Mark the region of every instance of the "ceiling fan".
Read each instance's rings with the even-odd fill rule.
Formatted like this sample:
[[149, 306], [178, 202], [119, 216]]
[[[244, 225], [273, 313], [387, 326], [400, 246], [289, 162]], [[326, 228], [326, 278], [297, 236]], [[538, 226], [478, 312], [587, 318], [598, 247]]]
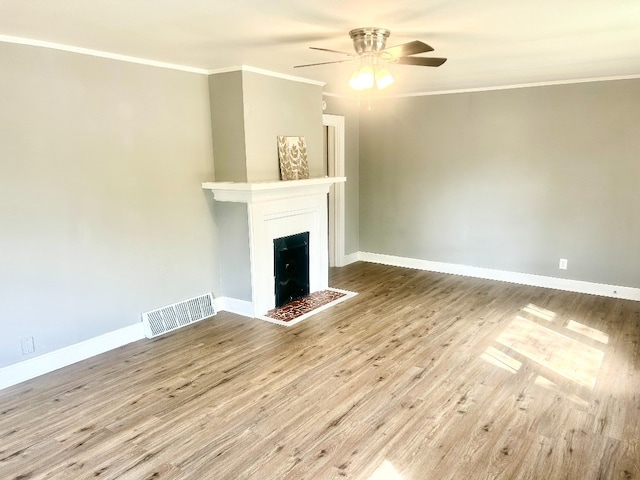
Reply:
[[393, 83], [394, 79], [391, 74], [385, 67], [385, 63], [435, 67], [442, 65], [448, 59], [431, 57], [415, 57], [411, 55], [434, 51], [432, 47], [418, 40], [386, 48], [386, 41], [391, 33], [389, 29], [370, 27], [352, 29], [349, 33], [354, 45], [355, 53], [351, 53], [316, 47], [310, 47], [311, 49], [347, 55], [350, 59], [293, 66], [299, 68], [345, 62], [359, 59], [359, 65], [349, 81], [349, 85], [356, 90], [362, 90], [372, 88], [376, 86], [380, 89], [384, 88]]

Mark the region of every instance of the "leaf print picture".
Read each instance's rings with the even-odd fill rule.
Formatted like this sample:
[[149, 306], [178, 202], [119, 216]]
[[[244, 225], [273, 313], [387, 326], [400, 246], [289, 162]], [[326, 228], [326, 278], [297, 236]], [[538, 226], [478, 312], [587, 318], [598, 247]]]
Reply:
[[281, 180], [286, 180], [309, 179], [309, 174], [306, 140], [304, 136], [277, 136], [278, 154], [280, 166], [280, 174]]

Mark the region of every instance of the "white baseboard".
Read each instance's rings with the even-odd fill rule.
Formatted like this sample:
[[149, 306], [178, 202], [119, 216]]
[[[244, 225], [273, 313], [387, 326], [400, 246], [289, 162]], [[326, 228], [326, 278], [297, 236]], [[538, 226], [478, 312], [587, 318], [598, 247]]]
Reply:
[[341, 266], [345, 266], [356, 262], [361, 260], [361, 252], [357, 252], [350, 254], [346, 254], [343, 258], [343, 265]]
[[50, 372], [102, 353], [145, 338], [142, 322], [137, 324], [122, 328], [54, 351], [37, 356], [15, 364], [0, 368], [0, 389], [8, 387]]
[[460, 275], [472, 277], [554, 289], [617, 298], [640, 301], [640, 288], [620, 286], [588, 282], [584, 281], [499, 270], [438, 262], [365, 252], [359, 252], [359, 259], [369, 262], [436, 272]]
[[[589, 294], [640, 301], [640, 288], [619, 286], [537, 275], [438, 262], [366, 252], [357, 252], [345, 256], [345, 265], [360, 261], [466, 276]], [[0, 390], [119, 347], [145, 338], [142, 322], [60, 349], [38, 356], [0, 369]], [[214, 299], [215, 311], [226, 311], [254, 319], [253, 303], [228, 297], [219, 297]]]
[[229, 297], [219, 297], [215, 299], [214, 304], [216, 308], [216, 311], [226, 311], [243, 316], [247, 317], [254, 318], [254, 314], [253, 303], [249, 301], [241, 300]]
[[[141, 322], [57, 350], [37, 356], [21, 362], [0, 368], [0, 390], [53, 371], [111, 350], [145, 338], [143, 324]], [[226, 297], [219, 297], [214, 299], [214, 306], [217, 311], [226, 311], [253, 318], [253, 303]]]

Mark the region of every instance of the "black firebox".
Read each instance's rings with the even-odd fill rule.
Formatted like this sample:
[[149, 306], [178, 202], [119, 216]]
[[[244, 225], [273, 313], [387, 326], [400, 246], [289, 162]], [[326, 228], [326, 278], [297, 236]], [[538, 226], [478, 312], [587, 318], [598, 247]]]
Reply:
[[305, 232], [293, 235], [274, 239], [274, 263], [275, 285], [275, 301], [276, 307], [280, 307], [299, 298], [309, 295], [310, 291], [309, 274], [309, 232]]

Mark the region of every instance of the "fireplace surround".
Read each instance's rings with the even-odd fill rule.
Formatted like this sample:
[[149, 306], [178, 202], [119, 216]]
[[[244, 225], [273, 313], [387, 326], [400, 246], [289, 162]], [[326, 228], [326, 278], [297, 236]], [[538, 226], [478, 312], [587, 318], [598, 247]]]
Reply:
[[[238, 299], [249, 303], [246, 314], [258, 318], [276, 306], [274, 271], [274, 239], [308, 232], [309, 264], [309, 294], [328, 288], [328, 218], [327, 195], [332, 184], [346, 181], [346, 177], [322, 177], [301, 180], [247, 183], [239, 182], [206, 182], [201, 185], [203, 189], [212, 191], [216, 202], [232, 202], [246, 204], [246, 221], [248, 225], [248, 255], [250, 266], [250, 300]], [[222, 257], [225, 252], [218, 252]]]

